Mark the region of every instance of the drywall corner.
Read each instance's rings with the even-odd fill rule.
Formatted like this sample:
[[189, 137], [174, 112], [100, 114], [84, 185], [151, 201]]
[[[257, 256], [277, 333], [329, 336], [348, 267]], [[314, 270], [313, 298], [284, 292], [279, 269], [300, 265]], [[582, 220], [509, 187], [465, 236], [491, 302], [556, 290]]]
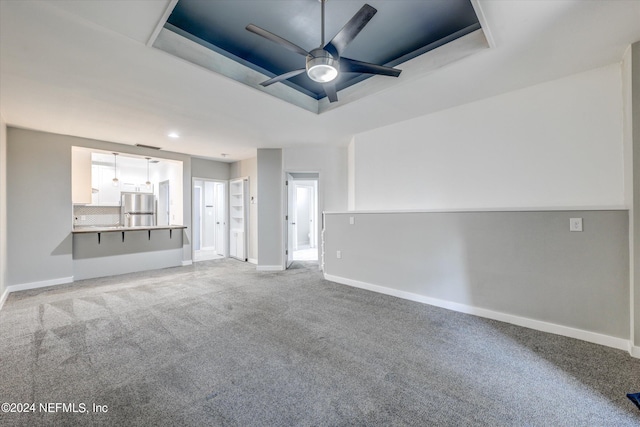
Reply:
[[347, 192], [347, 200], [348, 210], [355, 210], [355, 143], [356, 145], [355, 137], [353, 137], [350, 142], [348, 146], [347, 153], [347, 181], [348, 185]]
[[630, 121], [626, 125], [626, 130], [631, 133], [633, 172], [633, 200], [631, 212], [633, 225], [631, 229], [632, 251], [633, 256], [631, 272], [633, 279], [630, 286], [631, 316], [631, 335], [632, 345], [636, 347], [640, 344], [640, 275], [634, 272], [640, 272], [640, 251], [635, 251], [636, 247], [640, 248], [640, 41], [631, 45], [631, 53], [629, 76], [627, 92], [630, 92], [630, 112], [625, 117]]
[[6, 281], [7, 277], [7, 200], [7, 186], [6, 182], [7, 174], [7, 126], [1, 114], [0, 115], [0, 309], [7, 295], [7, 285]]

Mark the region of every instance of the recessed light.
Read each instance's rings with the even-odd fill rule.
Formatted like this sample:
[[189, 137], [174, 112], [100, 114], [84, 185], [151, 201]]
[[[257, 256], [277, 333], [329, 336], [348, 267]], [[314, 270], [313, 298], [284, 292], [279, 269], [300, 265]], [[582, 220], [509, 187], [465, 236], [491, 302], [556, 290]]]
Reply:
[[178, 138], [181, 136], [176, 132], [170, 132], [167, 136], [171, 138]]

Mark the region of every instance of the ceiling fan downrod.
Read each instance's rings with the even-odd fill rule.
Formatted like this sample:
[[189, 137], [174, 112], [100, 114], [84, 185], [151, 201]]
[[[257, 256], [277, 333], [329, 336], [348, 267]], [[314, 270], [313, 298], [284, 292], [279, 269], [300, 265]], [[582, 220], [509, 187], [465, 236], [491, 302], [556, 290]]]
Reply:
[[319, 47], [322, 48], [325, 44], [325, 6], [326, 0], [319, 0], [321, 3], [321, 42]]
[[321, 3], [321, 43], [319, 47], [310, 51], [306, 61], [306, 72], [311, 80], [321, 83], [326, 83], [334, 80], [339, 75], [339, 57], [336, 57], [326, 50], [324, 49], [325, 43], [325, 4], [326, 0], [319, 0]]

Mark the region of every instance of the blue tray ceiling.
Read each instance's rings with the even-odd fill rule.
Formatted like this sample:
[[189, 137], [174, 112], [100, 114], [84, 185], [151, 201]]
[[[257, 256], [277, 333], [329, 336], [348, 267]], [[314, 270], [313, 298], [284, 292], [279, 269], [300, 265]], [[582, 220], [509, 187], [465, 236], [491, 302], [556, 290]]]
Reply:
[[[179, 0], [164, 27], [214, 51], [266, 75], [265, 79], [297, 69], [304, 68], [305, 58], [246, 30], [246, 26], [252, 23], [284, 38], [308, 50], [319, 46], [321, 37], [320, 27], [321, 3], [317, 0]], [[480, 25], [470, 0], [396, 0], [392, 1], [328, 0], [325, 6], [326, 17], [325, 43], [329, 41], [366, 2], [379, 11], [346, 49], [344, 56], [354, 59], [382, 65], [395, 66], [442, 45], [479, 29]], [[325, 96], [322, 86], [310, 79], [304, 73], [283, 83], [318, 100]], [[340, 90], [364, 80], [368, 75], [342, 73], [336, 83], [337, 89]]]

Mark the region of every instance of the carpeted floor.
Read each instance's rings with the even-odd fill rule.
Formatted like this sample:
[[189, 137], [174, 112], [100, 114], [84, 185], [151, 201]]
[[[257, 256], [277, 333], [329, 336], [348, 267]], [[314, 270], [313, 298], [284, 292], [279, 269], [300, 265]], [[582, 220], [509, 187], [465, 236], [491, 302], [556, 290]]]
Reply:
[[[11, 294], [0, 313], [0, 402], [28, 403], [28, 413], [0, 413], [0, 425], [80, 425], [341, 426], [465, 425], [510, 426], [640, 426], [640, 412], [625, 395], [640, 390], [640, 362], [625, 352], [327, 282], [314, 265], [299, 264], [288, 272], [258, 273], [252, 265], [232, 260], [213, 260], [186, 267], [79, 282], [74, 284]], [[15, 404], [8, 409], [26, 409]], [[103, 412], [94, 412], [95, 403]]]

